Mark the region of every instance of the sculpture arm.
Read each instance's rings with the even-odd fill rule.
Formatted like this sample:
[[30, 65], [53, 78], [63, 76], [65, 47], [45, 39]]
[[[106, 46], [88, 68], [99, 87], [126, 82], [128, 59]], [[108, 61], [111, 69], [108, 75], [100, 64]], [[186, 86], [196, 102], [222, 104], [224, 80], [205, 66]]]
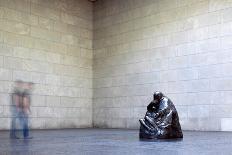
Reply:
[[172, 116], [173, 112], [171, 111], [169, 111], [169, 112], [166, 116], [158, 126], [164, 128], [165, 128], [172, 124]]
[[154, 101], [150, 102], [150, 103], [147, 107], [147, 111], [152, 112], [154, 111], [157, 104], [157, 102], [155, 101]]
[[167, 113], [168, 113], [170, 109], [169, 108], [167, 103], [163, 103], [161, 107], [156, 114], [155, 118], [161, 117]]

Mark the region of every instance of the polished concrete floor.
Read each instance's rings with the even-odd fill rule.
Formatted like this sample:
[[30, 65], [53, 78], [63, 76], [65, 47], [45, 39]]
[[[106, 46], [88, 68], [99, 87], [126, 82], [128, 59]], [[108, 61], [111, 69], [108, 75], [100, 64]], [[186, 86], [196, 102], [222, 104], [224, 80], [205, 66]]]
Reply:
[[146, 154], [163, 155], [190, 155], [194, 154], [197, 155], [201, 154], [206, 155], [226, 155], [232, 154], [232, 132], [184, 132], [184, 140], [178, 140], [146, 141], [140, 141], [138, 137], [138, 131], [136, 130], [103, 129], [67, 129], [63, 130], [46, 130], [32, 131], [33, 139], [9, 139], [9, 132], [5, 131], [0, 131], [0, 155], [37, 155], [73, 155], [86, 155], [90, 154], [97, 155], [134, 155]]

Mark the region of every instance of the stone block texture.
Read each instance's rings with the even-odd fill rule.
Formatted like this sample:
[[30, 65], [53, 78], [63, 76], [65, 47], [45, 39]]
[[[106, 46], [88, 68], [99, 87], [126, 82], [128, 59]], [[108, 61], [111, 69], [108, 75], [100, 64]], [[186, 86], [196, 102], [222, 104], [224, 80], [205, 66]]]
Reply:
[[138, 129], [139, 125], [138, 119], [144, 117], [147, 105], [152, 99], [153, 92], [159, 90], [172, 99], [179, 113], [181, 125], [184, 130], [232, 131], [232, 60], [232, 0], [99, 0], [94, 3], [84, 0], [0, 0], [0, 129], [9, 129], [11, 116], [10, 109], [10, 95], [15, 80], [21, 80], [30, 81], [35, 83], [32, 99], [32, 110], [30, 127], [35, 129], [95, 127], [106, 128], [134, 128]]
[[92, 127], [92, 64], [93, 60], [92, 45], [92, 34], [93, 30], [92, 23], [92, 4], [86, 0], [0, 0], [0, 129], [9, 129], [11, 116], [10, 109], [12, 87], [15, 80], [19, 80], [30, 81], [35, 83], [32, 95], [32, 105], [31, 109], [32, 113], [30, 117], [30, 127], [36, 129], [59, 128], [69, 128]]
[[[181, 125], [184, 130], [201, 130], [232, 131], [232, 125], [232, 60], [232, 0], [100, 0], [94, 3], [93, 12], [93, 81], [93, 123], [94, 127], [118, 128], [138, 128], [139, 124], [138, 119], [144, 117], [147, 104], [151, 101], [153, 92], [158, 90], [163, 92], [172, 99], [179, 113]], [[23, 35], [28, 33], [27, 26], [21, 25], [18, 27], [11, 27], [12, 31], [16, 30]], [[10, 67], [14, 67], [13, 62]], [[49, 38], [53, 38], [52, 34]]]

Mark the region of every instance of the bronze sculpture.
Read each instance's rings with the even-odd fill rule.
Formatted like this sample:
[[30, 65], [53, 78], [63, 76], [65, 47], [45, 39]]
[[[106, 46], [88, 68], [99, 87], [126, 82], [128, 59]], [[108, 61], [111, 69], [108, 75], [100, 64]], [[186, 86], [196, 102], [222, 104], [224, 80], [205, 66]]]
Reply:
[[147, 111], [144, 118], [139, 120], [141, 125], [140, 126], [140, 132], [139, 134], [140, 138], [145, 139], [166, 139], [179, 138], [183, 138], [183, 134], [181, 128], [177, 111], [174, 105], [170, 99], [168, 97], [164, 96], [162, 92], [155, 92], [153, 96], [153, 100], [147, 107]]

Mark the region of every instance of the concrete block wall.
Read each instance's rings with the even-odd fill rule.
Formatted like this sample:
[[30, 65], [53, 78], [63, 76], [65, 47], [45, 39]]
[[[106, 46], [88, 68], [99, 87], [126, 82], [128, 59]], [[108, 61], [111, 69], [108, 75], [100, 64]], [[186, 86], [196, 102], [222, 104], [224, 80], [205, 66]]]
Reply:
[[34, 89], [32, 96], [32, 102], [31, 127], [36, 129], [41, 128], [61, 128], [88, 127], [92, 127], [92, 34], [92, 4], [86, 0], [0, 0], [0, 129], [9, 129], [10, 125], [10, 94], [12, 90], [13, 82], [18, 79], [21, 80], [35, 82]]
[[144, 117], [147, 104], [151, 101], [153, 92], [158, 90], [163, 92], [172, 99], [179, 113], [181, 125], [184, 130], [232, 131], [232, 75], [231, 71], [232, 65], [232, 0], [114, 0], [110, 1], [106, 0], [98, 0], [94, 5], [94, 32], [93, 45], [94, 49], [93, 74], [93, 123], [95, 127], [120, 128], [138, 128], [139, 124], [138, 119]]

